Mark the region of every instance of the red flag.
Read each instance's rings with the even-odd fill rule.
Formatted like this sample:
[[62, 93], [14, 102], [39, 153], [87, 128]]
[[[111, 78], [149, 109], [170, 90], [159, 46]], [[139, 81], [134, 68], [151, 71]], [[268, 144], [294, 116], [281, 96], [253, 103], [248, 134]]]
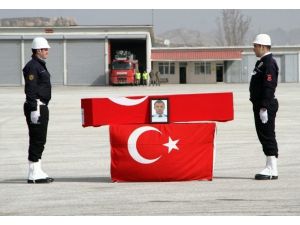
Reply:
[[194, 123], [190, 124], [184, 123], [178, 124], [153, 124], [131, 125], [114, 125], [110, 126], [111, 160], [111, 176], [113, 181], [166, 181], [201, 180], [212, 180], [213, 172], [214, 139], [215, 135], [215, 123]]
[[150, 123], [150, 100], [155, 98], [168, 99], [169, 103], [169, 123], [178, 122], [203, 121], [226, 121], [233, 120], [234, 115], [233, 110], [233, 93], [208, 93], [206, 94], [185, 94], [171, 95], [149, 96], [120, 97], [102, 98], [93, 98], [81, 99], [82, 117], [83, 119], [82, 124], [84, 127], [89, 126], [97, 126], [119, 124], [143, 124]]

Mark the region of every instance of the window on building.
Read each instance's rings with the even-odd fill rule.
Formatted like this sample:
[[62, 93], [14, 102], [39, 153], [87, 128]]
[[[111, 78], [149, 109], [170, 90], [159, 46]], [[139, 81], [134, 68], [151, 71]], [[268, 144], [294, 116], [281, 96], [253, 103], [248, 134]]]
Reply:
[[175, 74], [175, 63], [170, 63], [170, 74]]
[[206, 62], [206, 68], [205, 73], [207, 74], [211, 74], [211, 63], [210, 62]]
[[209, 62], [199, 62], [195, 63], [195, 73], [196, 75], [200, 75], [211, 74], [211, 63]]
[[164, 70], [163, 63], [158, 63], [158, 67], [160, 74], [164, 74]]
[[195, 63], [195, 74], [200, 74], [201, 72], [200, 67], [200, 63]]
[[175, 63], [167, 62], [159, 62], [158, 65], [160, 74], [175, 74]]
[[200, 62], [200, 74], [205, 74], [205, 62]]
[[169, 64], [170, 63], [166, 62], [164, 64], [164, 74], [169, 74]]

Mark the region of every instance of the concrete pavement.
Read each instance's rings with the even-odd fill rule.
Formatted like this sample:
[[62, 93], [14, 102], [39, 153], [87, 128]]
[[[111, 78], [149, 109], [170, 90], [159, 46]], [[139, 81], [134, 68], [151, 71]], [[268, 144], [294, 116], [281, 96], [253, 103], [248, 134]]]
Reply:
[[[43, 168], [50, 175], [55, 178], [55, 183], [43, 185], [31, 185], [26, 183], [27, 169], [27, 154], [28, 142], [26, 122], [23, 113], [24, 92], [22, 87], [0, 87], [0, 216], [31, 215], [300, 215], [300, 150], [300, 84], [279, 84], [277, 91], [280, 106], [276, 124], [277, 138], [279, 146], [279, 180], [267, 181], [253, 181], [254, 174], [262, 169], [265, 163], [265, 158], [261, 150], [255, 131], [251, 105], [248, 99], [248, 84], [214, 84], [200, 85], [162, 85], [158, 87], [74, 87], [53, 86], [53, 99], [49, 105], [50, 113], [50, 119], [46, 149], [43, 156]], [[84, 97], [95, 97], [187, 93], [223, 92], [230, 91], [234, 92], [235, 115], [235, 121], [223, 123], [218, 123], [217, 148], [214, 176], [213, 181], [168, 182], [114, 183], [110, 182], [110, 152], [108, 127], [91, 128], [81, 128], [81, 122], [80, 99]]]

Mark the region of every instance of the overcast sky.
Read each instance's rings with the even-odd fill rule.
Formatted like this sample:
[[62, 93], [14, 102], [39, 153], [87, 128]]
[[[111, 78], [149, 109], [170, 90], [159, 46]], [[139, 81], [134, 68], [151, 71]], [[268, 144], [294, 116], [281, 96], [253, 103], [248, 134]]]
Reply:
[[[180, 28], [184, 28], [198, 30], [205, 32], [216, 30], [216, 18], [221, 14], [221, 9], [147, 9], [121, 9], [117, 10], [101, 9], [82, 9], [84, 10], [76, 9], [72, 10], [68, 9], [0, 9], [0, 18], [25, 17], [39, 16], [48, 17], [56, 17], [60, 16], [65, 17], [73, 17], [79, 25], [150, 25], [154, 24], [154, 30], [157, 35], [165, 31]], [[255, 9], [243, 9], [241, 13], [252, 18], [252, 25], [251, 29], [261, 32], [275, 28], [280, 28], [286, 30], [300, 27], [300, 9], [273, 9], [269, 10]]]

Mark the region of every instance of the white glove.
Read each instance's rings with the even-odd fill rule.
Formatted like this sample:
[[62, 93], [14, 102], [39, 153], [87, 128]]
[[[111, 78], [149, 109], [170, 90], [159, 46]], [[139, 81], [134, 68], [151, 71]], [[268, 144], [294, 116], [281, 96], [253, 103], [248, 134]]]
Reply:
[[260, 118], [263, 124], [267, 123], [268, 119], [268, 116], [267, 109], [260, 109], [259, 116], [260, 114]]
[[32, 111], [30, 115], [31, 121], [33, 124], [38, 124], [38, 120], [40, 116], [40, 111], [38, 110], [36, 111]]

